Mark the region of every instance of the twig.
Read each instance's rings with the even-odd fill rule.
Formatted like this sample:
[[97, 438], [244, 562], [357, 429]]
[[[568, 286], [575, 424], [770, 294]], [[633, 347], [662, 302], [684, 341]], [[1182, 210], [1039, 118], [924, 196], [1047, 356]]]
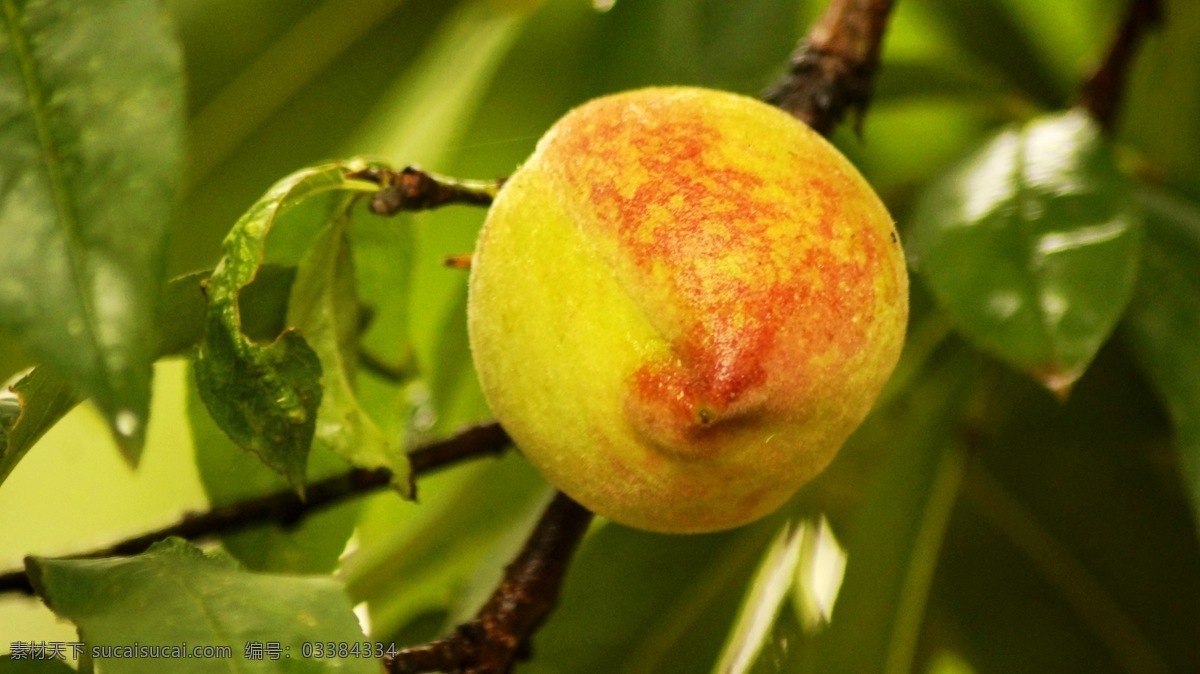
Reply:
[[384, 168], [368, 168], [348, 176], [377, 183], [381, 188], [372, 199], [369, 209], [375, 214], [389, 216], [404, 211], [424, 210], [452, 204], [487, 206], [491, 204], [504, 180], [476, 181], [456, 179], [424, 171], [412, 165], [397, 171]]
[[[171, 536], [194, 540], [235, 532], [270, 523], [286, 527], [295, 526], [306, 517], [340, 503], [388, 487], [394, 475], [388, 469], [356, 469], [345, 473], [306, 485], [306, 496], [303, 501], [293, 490], [281, 491], [215, 508], [198, 514], [189, 514], [173, 525], [115, 543], [106, 547], [70, 556], [74, 558], [91, 558], [134, 555], [143, 552], [155, 542]], [[511, 442], [499, 424], [492, 423], [469, 428], [450, 438], [418, 449], [409, 454], [413, 478], [475, 457], [502, 453]], [[32, 595], [33, 590], [24, 570], [13, 570], [0, 574], [0, 592], [19, 592]]]
[[508, 434], [495, 422], [467, 428], [449, 439], [415, 450], [409, 454], [409, 458], [413, 476], [418, 477], [472, 458], [485, 455], [499, 455], [508, 448], [511, 443]]
[[1164, 19], [1164, 12], [1161, 0], [1131, 0], [1124, 20], [1115, 36], [1104, 61], [1087, 79], [1082, 88], [1082, 105], [1105, 132], [1110, 133], [1114, 130], [1119, 106], [1122, 101], [1129, 72], [1137, 46], [1148, 31], [1161, 25]]
[[554, 498], [516, 559], [507, 567], [503, 580], [473, 621], [460, 625], [450, 636], [440, 640], [402, 650], [385, 660], [385, 669], [392, 674], [416, 674], [422, 672], [451, 671], [466, 674], [504, 674], [511, 671], [515, 663], [528, 655], [530, 638], [554, 608], [570, 561], [592, 518], [592, 513], [560, 492]]
[[872, 94], [875, 71], [879, 65], [880, 46], [894, 0], [832, 0], [829, 6], [798, 46], [791, 59], [789, 72], [764, 94], [764, 99], [797, 117], [823, 135], [828, 135], [842, 120], [848, 109], [856, 111], [856, 129], [861, 120]]

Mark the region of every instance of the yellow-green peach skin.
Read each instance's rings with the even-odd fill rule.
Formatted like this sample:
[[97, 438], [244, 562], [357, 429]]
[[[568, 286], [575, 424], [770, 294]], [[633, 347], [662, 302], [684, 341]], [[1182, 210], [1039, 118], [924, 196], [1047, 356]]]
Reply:
[[825, 467], [870, 409], [902, 349], [908, 309], [908, 281], [899, 240], [887, 210], [853, 166], [819, 135], [781, 111], [748, 97], [694, 88], [651, 88], [600, 98], [571, 111], [542, 138], [534, 153], [501, 189], [481, 232], [471, 271], [468, 323], [473, 355], [482, 387], [496, 417], [532, 463], [558, 488], [594, 512], [628, 525], [661, 532], [705, 532], [743, 525], [775, 510]]

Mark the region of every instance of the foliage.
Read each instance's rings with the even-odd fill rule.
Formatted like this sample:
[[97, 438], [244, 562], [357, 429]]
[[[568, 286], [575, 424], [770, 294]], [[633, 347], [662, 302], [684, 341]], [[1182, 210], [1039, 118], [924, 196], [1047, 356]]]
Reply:
[[[24, 554], [40, 598], [71, 625], [60, 626], [19, 598], [0, 603], [0, 649], [16, 641], [226, 641], [244, 666], [243, 641], [363, 641], [405, 645], [434, 637], [475, 612], [535, 520], [549, 487], [516, 453], [420, 480], [420, 503], [409, 504], [405, 450], [489, 416], [472, 371], [464, 321], [465, 277], [439, 260], [471, 249], [483, 212], [460, 207], [383, 219], [366, 212], [361, 166], [420, 164], [439, 173], [487, 178], [509, 174], [558, 115], [592, 96], [646, 84], [698, 84], [756, 94], [782, 72], [793, 44], [824, 4], [794, 0], [619, 0], [604, 13], [583, 0], [411, 2], [392, 0], [107, 0], [89, 3], [0, 0], [0, 379], [14, 378], [0, 397], [0, 557], [15, 565]], [[1033, 0], [899, 0], [890, 26], [875, 96], [858, 137], [847, 127], [833, 136], [889, 204], [914, 265], [913, 310], [906, 352], [876, 409], [829, 469], [778, 514], [739, 530], [690, 538], [654, 535], [600, 522], [588, 536], [568, 576], [561, 605], [536, 638], [528, 672], [829, 672], [1194, 671], [1200, 656], [1200, 156], [1199, 4], [1167, 1], [1167, 24], [1140, 51], [1116, 133], [1106, 137], [1075, 103], [1088, 69], [1099, 61], [1126, 8], [1119, 0], [1050, 3]], [[84, 479], [117, 454], [174, 492], [203, 489], [204, 500], [221, 505], [355, 467], [391, 467], [397, 488], [289, 528], [264, 527], [221, 539], [224, 551], [205, 552], [172, 540], [136, 557], [62, 561], [52, 555], [117, 538], [203, 503], [149, 499], [121, 474], [92, 493]], [[367, 662], [303, 659], [254, 662], [254, 671], [330, 671]], [[63, 671], [54, 664], [0, 658], [0, 672]], [[88, 518], [128, 503], [144, 514], [93, 527]], [[187, 383], [171, 359], [181, 355], [193, 365]], [[112, 433], [88, 422], [94, 405]]]

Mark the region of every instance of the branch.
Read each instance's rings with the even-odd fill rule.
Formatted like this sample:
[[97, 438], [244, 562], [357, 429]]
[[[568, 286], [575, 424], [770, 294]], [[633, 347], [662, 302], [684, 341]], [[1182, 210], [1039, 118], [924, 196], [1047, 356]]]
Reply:
[[792, 114], [823, 135], [829, 135], [850, 108], [856, 112], [856, 129], [872, 95], [875, 72], [878, 67], [882, 39], [894, 0], [832, 0], [831, 4], [798, 46], [791, 59], [789, 72], [763, 95], [764, 99]]
[[1082, 87], [1082, 105], [1105, 132], [1111, 134], [1115, 127], [1118, 108], [1123, 97], [1134, 54], [1138, 45], [1147, 32], [1161, 25], [1164, 19], [1164, 12], [1161, 0], [1130, 0], [1129, 8], [1102, 64], [1091, 74]]
[[414, 166], [409, 166], [398, 171], [384, 168], [369, 168], [353, 173], [348, 177], [378, 183], [381, 188], [372, 199], [369, 210], [378, 215], [390, 216], [400, 212], [430, 209], [452, 204], [487, 206], [491, 204], [503, 183], [503, 179], [488, 181], [461, 180], [424, 171]]
[[503, 580], [474, 619], [458, 627], [451, 635], [440, 640], [402, 650], [384, 660], [385, 670], [392, 674], [415, 674], [423, 672], [462, 672], [466, 674], [503, 674], [510, 672], [516, 661], [528, 655], [530, 638], [554, 608], [570, 561], [592, 519], [592, 513], [559, 491], [545, 512], [519, 555], [506, 569]]
[[[214, 508], [203, 513], [186, 515], [174, 525], [124, 540], [106, 547], [69, 556], [75, 558], [91, 558], [135, 555], [144, 551], [157, 541], [172, 535], [194, 541], [272, 523], [285, 527], [295, 526], [306, 517], [345, 501], [388, 487], [394, 475], [388, 469], [355, 469], [347, 473], [314, 482], [306, 486], [306, 497], [303, 501], [293, 490], [282, 491]], [[450, 438], [413, 451], [409, 455], [413, 478], [481, 455], [502, 453], [511, 442], [499, 424], [491, 423], [469, 428]], [[0, 574], [0, 592], [34, 593], [24, 570], [13, 570]]]

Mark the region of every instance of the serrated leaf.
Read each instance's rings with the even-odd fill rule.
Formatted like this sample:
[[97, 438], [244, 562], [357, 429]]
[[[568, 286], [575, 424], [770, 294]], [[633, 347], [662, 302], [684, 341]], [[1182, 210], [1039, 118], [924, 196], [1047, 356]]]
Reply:
[[[81, 400], [74, 387], [44, 367], [38, 367], [22, 377], [10, 387], [0, 391], [0, 485], [4, 481], [37, 440]], [[210, 273], [198, 272], [174, 279], [166, 286], [162, 314], [164, 323], [159, 356], [179, 354], [193, 347], [200, 339], [205, 312], [205, 302], [200, 283]]]
[[317, 441], [356, 466], [370, 468], [386, 467], [393, 473], [393, 482], [404, 494], [411, 496], [408, 459], [396, 443], [386, 437], [358, 403], [356, 390], [357, 357], [360, 325], [357, 291], [347, 231], [348, 215], [344, 213], [334, 218], [318, 237], [299, 267], [288, 305], [287, 323], [300, 331], [316, 353], [322, 365], [322, 402], [318, 412], [315, 436]]
[[1176, 428], [1176, 438], [1185, 485], [1197, 520], [1200, 524], [1200, 272], [1200, 207], [1166, 194], [1144, 190], [1139, 195], [1147, 216], [1147, 232], [1140, 283], [1128, 316], [1127, 326], [1137, 356], [1162, 396]]
[[1110, 149], [1089, 117], [1080, 110], [1035, 119], [1020, 127], [1006, 129], [928, 188], [921, 198], [914, 213], [908, 249], [914, 262], [940, 303], [954, 316], [961, 331], [971, 340], [1033, 376], [1060, 396], [1065, 396], [1112, 331], [1133, 292], [1140, 247], [1140, 217], [1132, 201], [1126, 180], [1116, 169]]
[[[282, 262], [295, 264], [312, 242], [312, 237], [346, 207], [348, 192], [374, 190], [374, 186], [346, 179], [347, 172], [364, 166], [335, 163], [296, 172], [277, 183], [239, 219], [224, 242], [224, 256], [207, 284], [210, 312], [195, 369], [197, 386], [212, 418], [237, 445], [254, 452], [293, 485], [301, 488], [322, 397], [320, 357], [294, 328], [287, 328], [270, 343], [261, 344], [246, 336], [239, 310], [240, 292], [253, 281], [261, 265]], [[268, 233], [273, 235], [268, 248]]]
[[69, 384], [43, 368], [38, 368], [23, 377], [8, 389], [0, 391], [0, 485], [4, 481], [37, 440], [52, 426], [77, 404], [79, 399]]
[[[221, 536], [222, 547], [250, 570], [295, 573], [328, 573], [333, 571], [355, 527], [361, 505], [361, 501], [353, 501], [313, 513], [295, 525], [267, 525]], [[287, 482], [255, 457], [233, 444], [212, 420], [199, 397], [193, 382], [189, 380], [186, 397], [187, 413], [199, 476], [210, 503], [216, 507], [286, 489]], [[348, 470], [345, 462], [322, 448], [314, 448], [308, 462], [308, 479], [317, 479]]]
[[[254, 574], [244, 571], [229, 557], [208, 554], [180, 539], [167, 539], [137, 557], [76, 560], [28, 557], [26, 567], [35, 589], [55, 613], [75, 623], [87, 648], [145, 646], [230, 647], [232, 657], [194, 658], [95, 658], [95, 662], [111, 674], [159, 673], [166, 668], [179, 674], [222, 672], [303, 673], [331, 671], [377, 674], [380, 665], [374, 657], [321, 659], [304, 656], [304, 644], [316, 642], [358, 644], [364, 639], [342, 586], [331, 578]], [[248, 644], [280, 644], [281, 658], [247, 659]]]
[[165, 238], [181, 173], [184, 93], [180, 51], [160, 4], [152, 0], [111, 0], [103, 3], [11, 2], [0, 5], [0, 163], [0, 263], [5, 275], [0, 287], [0, 326], [21, 337], [30, 353], [92, 398], [107, 418], [126, 459], [135, 463], [141, 451], [149, 406], [151, 366], [158, 349], [158, 322]]

